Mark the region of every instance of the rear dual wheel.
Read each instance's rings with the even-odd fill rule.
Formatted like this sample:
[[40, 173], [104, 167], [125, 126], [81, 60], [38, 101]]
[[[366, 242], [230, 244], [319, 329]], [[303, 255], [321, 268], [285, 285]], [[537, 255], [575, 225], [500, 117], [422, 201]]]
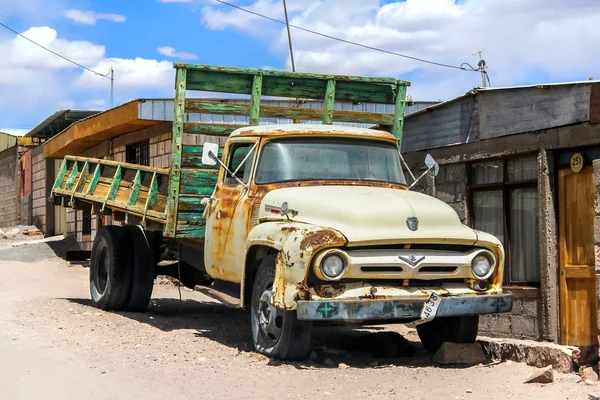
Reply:
[[92, 249], [90, 268], [90, 288], [92, 303], [95, 307], [105, 310], [122, 311], [142, 311], [146, 309], [152, 293], [156, 262], [153, 249], [154, 244], [150, 242], [144, 232], [140, 227], [128, 225], [122, 228], [117, 226], [107, 226], [100, 228], [96, 235]]

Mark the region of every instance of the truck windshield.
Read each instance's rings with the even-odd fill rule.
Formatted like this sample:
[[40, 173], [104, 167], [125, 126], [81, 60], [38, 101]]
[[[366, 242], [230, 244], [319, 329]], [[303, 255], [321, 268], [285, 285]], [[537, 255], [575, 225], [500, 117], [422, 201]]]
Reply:
[[314, 137], [306, 138], [283, 139], [270, 141], [263, 146], [255, 178], [256, 184], [263, 184], [294, 181], [319, 180], [372, 181], [407, 185], [402, 171], [397, 148], [392, 144], [369, 140], [357, 139], [324, 138]]

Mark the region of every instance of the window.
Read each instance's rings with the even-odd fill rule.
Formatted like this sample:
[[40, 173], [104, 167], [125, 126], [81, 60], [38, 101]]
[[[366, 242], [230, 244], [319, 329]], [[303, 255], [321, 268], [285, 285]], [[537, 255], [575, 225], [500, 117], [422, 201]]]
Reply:
[[145, 140], [143, 141], [126, 145], [126, 162], [129, 163], [149, 166], [149, 140]]
[[[236, 177], [244, 183], [248, 183], [250, 176], [251, 162], [251, 158], [245, 159], [254, 145], [254, 143], [245, 143], [243, 144], [232, 145], [232, 149], [230, 151], [229, 160], [227, 165], [230, 171], [234, 173], [237, 169]], [[239, 184], [238, 180], [227, 174], [224, 180], [224, 184]], [[245, 160], [245, 163], [241, 163]]]
[[471, 225], [475, 229], [493, 234], [502, 242], [506, 252], [505, 284], [538, 285], [540, 280], [538, 224], [537, 161], [535, 155], [530, 157], [488, 161], [471, 165], [470, 187], [471, 197]]
[[397, 148], [392, 144], [374, 141], [331, 138], [295, 139], [270, 140], [263, 148], [256, 175], [256, 183], [263, 184], [280, 182], [320, 180], [369, 181], [392, 183], [406, 185], [401, 167]]
[[87, 205], [83, 208], [82, 227], [82, 234], [85, 235], [91, 234], [91, 226], [92, 218], [91, 209], [91, 205]]

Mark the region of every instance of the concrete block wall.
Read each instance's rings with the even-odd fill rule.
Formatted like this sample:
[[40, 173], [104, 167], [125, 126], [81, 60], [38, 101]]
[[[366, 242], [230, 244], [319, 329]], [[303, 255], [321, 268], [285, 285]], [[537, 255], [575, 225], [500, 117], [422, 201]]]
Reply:
[[46, 232], [47, 228], [47, 220], [46, 209], [48, 196], [46, 192], [46, 161], [43, 157], [43, 153], [40, 146], [40, 151], [34, 151], [32, 155], [32, 224], [39, 228], [42, 232]]
[[512, 287], [513, 297], [513, 309], [511, 313], [491, 315], [484, 315], [480, 316], [479, 331], [479, 335], [494, 337], [510, 337], [520, 339], [540, 340], [540, 336], [539, 299], [539, 290], [536, 288], [517, 289]]
[[438, 174], [435, 178], [435, 186], [432, 191], [432, 195], [450, 205], [457, 213], [463, 224], [468, 224], [467, 191], [467, 167], [465, 163], [455, 164], [441, 165]]
[[20, 193], [18, 158], [17, 146], [14, 146], [0, 152], [0, 227], [5, 228], [16, 226], [19, 223]]

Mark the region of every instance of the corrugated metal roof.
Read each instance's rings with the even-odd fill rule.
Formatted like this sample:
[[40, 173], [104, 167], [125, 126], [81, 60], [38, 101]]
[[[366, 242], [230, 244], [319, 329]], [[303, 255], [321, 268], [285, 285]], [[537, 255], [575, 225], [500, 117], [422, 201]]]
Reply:
[[1, 133], [5, 133], [14, 136], [24, 136], [31, 130], [29, 129], [24, 129], [8, 128], [4, 128], [0, 127], [0, 131]]
[[[150, 120], [172, 121], [174, 117], [174, 99], [139, 99], [139, 114], [138, 118]], [[249, 118], [244, 116], [238, 116], [194, 113], [186, 113], [185, 118], [185, 122], [196, 122], [222, 124], [238, 124], [240, 125], [249, 124]], [[370, 112], [375, 112], [393, 114], [395, 107], [393, 104], [379, 104], [363, 103], [355, 104], [344, 102], [336, 102], [333, 108], [339, 110]], [[433, 101], [429, 102], [417, 101], [419, 102], [409, 102], [405, 108], [405, 115], [413, 113], [438, 103]], [[296, 106], [296, 100], [283, 100], [261, 99], [261, 104], [270, 106], [291, 107]], [[286, 124], [291, 124], [294, 122], [290, 119], [272, 118], [262, 118], [258, 121], [261, 125]], [[310, 108], [323, 109], [323, 101], [309, 101], [300, 101], [300, 108]], [[218, 101], [237, 104], [248, 104], [250, 100], [244, 99], [235, 99], [231, 98], [227, 99], [207, 99], [202, 100]], [[343, 123], [333, 123], [337, 125], [367, 128], [373, 124]], [[306, 123], [320, 124], [322, 121], [302, 121]]]
[[101, 112], [96, 110], [59, 110], [47, 118], [27, 133], [26, 136], [35, 137], [42, 137], [48, 139], [56, 135], [69, 127], [73, 123], [85, 118], [92, 116]]

